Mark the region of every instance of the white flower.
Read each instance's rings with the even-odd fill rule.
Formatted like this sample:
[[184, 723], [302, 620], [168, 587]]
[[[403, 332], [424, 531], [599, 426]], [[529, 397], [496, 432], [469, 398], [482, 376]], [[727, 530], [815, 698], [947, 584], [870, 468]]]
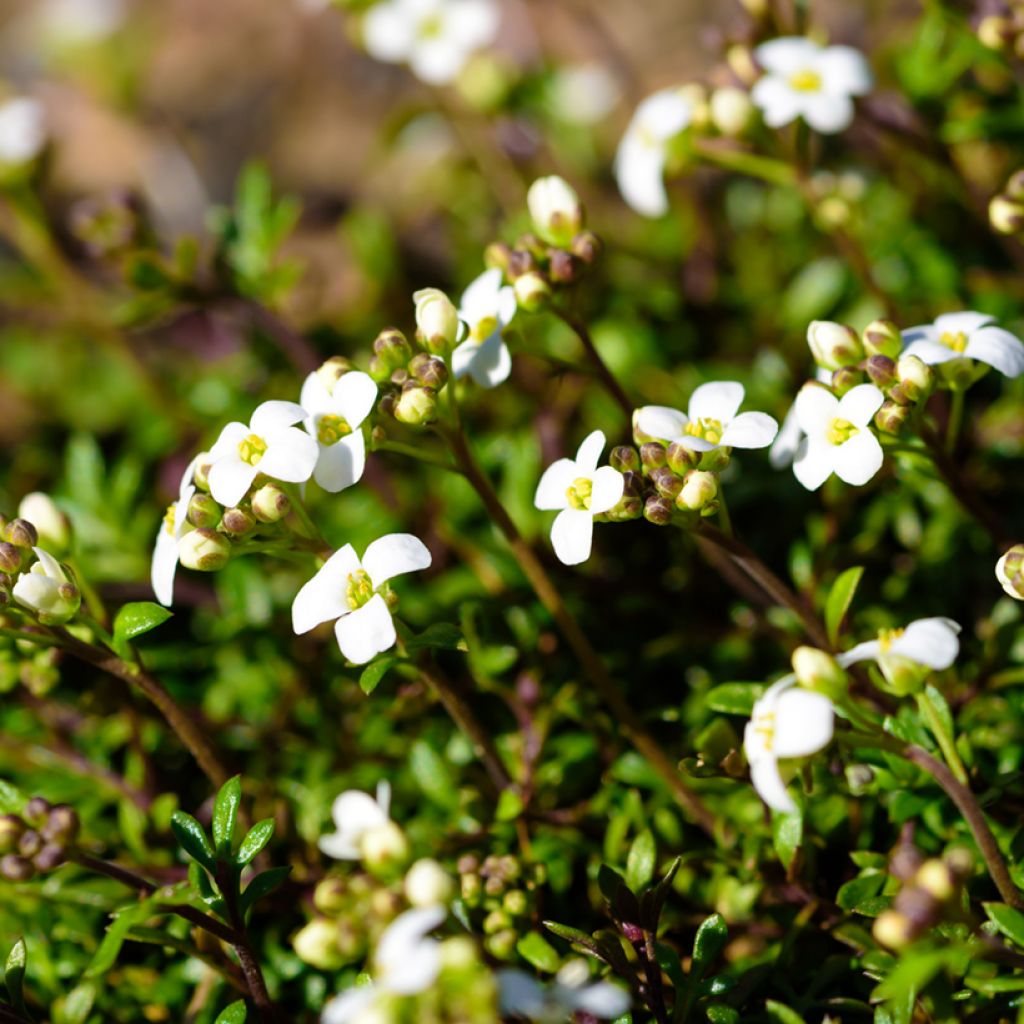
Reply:
[[883, 393], [872, 384], [857, 385], [839, 399], [824, 387], [810, 383], [802, 387], [795, 404], [798, 427], [807, 435], [800, 445], [793, 466], [796, 477], [808, 490], [817, 490], [833, 472], [846, 483], [857, 486], [863, 485], [875, 475], [883, 463], [883, 453], [880, 443], [870, 429], [872, 418], [884, 401]]
[[118, 30], [124, 21], [127, 13], [124, 0], [44, 0], [37, 13], [39, 30], [47, 40], [58, 46], [65, 45], [84, 45], [101, 41]]
[[0, 104], [0, 163], [11, 165], [24, 164], [34, 159], [42, 150], [47, 136], [44, 111], [41, 102], [28, 97], [15, 97]]
[[332, 806], [332, 816], [337, 832], [320, 837], [318, 845], [322, 852], [336, 860], [360, 860], [363, 855], [362, 847], [367, 836], [374, 831], [387, 827], [391, 822], [389, 815], [391, 790], [389, 783], [383, 779], [377, 786], [376, 798], [360, 790], [346, 790], [336, 797]]
[[506, 380], [511, 370], [511, 357], [501, 333], [514, 317], [517, 307], [514, 288], [504, 284], [501, 269], [493, 268], [482, 273], [467, 288], [461, 298], [458, 316], [468, 326], [468, 337], [452, 352], [451, 369], [456, 380], [469, 374], [476, 383], [485, 388], [494, 387]]
[[768, 806], [783, 813], [793, 813], [798, 809], [787, 791], [778, 766], [779, 759], [810, 756], [823, 748], [833, 739], [834, 711], [831, 701], [821, 694], [797, 687], [795, 675], [789, 675], [775, 682], [755, 704], [744, 732], [744, 751], [751, 768], [751, 780], [755, 789]]
[[763, 448], [771, 444], [778, 430], [778, 424], [771, 416], [758, 412], [737, 413], [744, 396], [744, 387], [737, 382], [713, 382], [698, 386], [691, 395], [687, 413], [669, 407], [645, 406], [636, 411], [636, 425], [641, 432], [651, 437], [668, 442], [676, 442], [689, 449], [704, 452], [720, 447]]
[[754, 56], [766, 73], [756, 82], [751, 91], [751, 99], [761, 109], [765, 122], [771, 127], [779, 127], [802, 117], [816, 131], [827, 134], [836, 133], [848, 127], [854, 116], [853, 97], [868, 94], [873, 84], [871, 70], [862, 53], [848, 46], [823, 47], [804, 37], [783, 37], [764, 43], [755, 49]]
[[12, 590], [12, 595], [18, 603], [36, 613], [43, 624], [56, 625], [67, 621], [73, 617], [80, 605], [80, 595], [77, 588], [64, 570], [60, 562], [42, 548], [32, 547], [37, 560], [28, 572], [22, 573], [17, 579]]
[[169, 506], [157, 534], [151, 562], [151, 585], [158, 602], [168, 607], [173, 601], [173, 586], [179, 559], [179, 541], [188, 529], [187, 514], [190, 501], [196, 490], [193, 481], [196, 458], [189, 463], [180, 481], [178, 500]]
[[23, 497], [18, 507], [17, 516], [30, 522], [35, 526], [40, 540], [60, 553], [65, 551], [71, 543], [71, 528], [69, 519], [48, 494], [41, 492], [31, 492]]
[[620, 143], [615, 160], [615, 172], [620, 192], [627, 203], [637, 212], [650, 217], [658, 217], [667, 213], [669, 205], [663, 178], [668, 143], [689, 125], [693, 116], [693, 106], [680, 88], [671, 88], [654, 93], [639, 104]]
[[392, 63], [406, 63], [419, 78], [430, 84], [444, 84], [452, 81], [459, 73], [473, 52], [489, 44], [496, 35], [500, 19], [499, 9], [494, 0], [385, 0], [371, 8], [364, 21], [364, 41], [369, 54], [379, 60]]
[[875, 660], [884, 668], [888, 660], [903, 659], [934, 670], [943, 670], [952, 665], [959, 653], [959, 642], [960, 624], [942, 616], [916, 620], [904, 628], [881, 631], [877, 640], [861, 643], [836, 657], [836, 661], [843, 667], [865, 660]]
[[377, 654], [389, 649], [396, 642], [396, 631], [387, 602], [379, 590], [391, 577], [430, 567], [431, 553], [418, 538], [409, 534], [391, 534], [373, 541], [367, 548], [361, 562], [351, 545], [346, 545], [332, 555], [314, 577], [300, 589], [292, 605], [293, 628], [296, 634], [305, 633], [324, 622], [336, 619], [335, 632], [341, 653], [354, 664], [365, 664]]
[[368, 1011], [380, 995], [412, 995], [425, 991], [433, 984], [441, 970], [442, 958], [440, 943], [427, 936], [447, 918], [447, 911], [444, 907], [413, 908], [398, 916], [382, 934], [373, 956], [373, 982], [349, 990], [326, 1004], [321, 1020], [323, 1024], [355, 1024], [364, 1019], [372, 1019]]
[[576, 192], [564, 179], [555, 174], [534, 180], [528, 191], [527, 203], [533, 226], [542, 239], [555, 246], [567, 246], [583, 227], [584, 211]]
[[262, 403], [254, 412], [249, 425], [233, 422], [226, 425], [210, 452], [209, 489], [214, 500], [226, 507], [234, 507], [240, 502], [259, 473], [280, 481], [299, 483], [309, 479], [317, 465], [320, 449], [315, 439], [293, 425], [306, 419], [306, 411], [298, 404], [275, 400]]
[[552, 104], [557, 115], [564, 120], [574, 124], [592, 125], [601, 121], [611, 112], [619, 98], [619, 88], [613, 75], [600, 62], [596, 62], [562, 68], [556, 73], [552, 83]]
[[305, 428], [317, 441], [319, 453], [313, 475], [316, 482], [327, 492], [338, 492], [357, 482], [362, 476], [365, 464], [365, 440], [361, 425], [372, 409], [377, 395], [377, 385], [366, 373], [355, 371], [341, 375], [330, 392], [318, 372], [313, 372], [305, 379], [299, 401], [306, 414]]
[[[777, 470], [791, 466], [799, 449], [801, 441], [805, 436], [798, 422], [795, 401], [787, 412], [769, 453], [770, 464]], [[816, 366], [815, 379], [821, 383], [828, 385], [832, 379], [832, 373]]]
[[994, 318], [986, 314], [973, 311], [940, 315], [933, 324], [914, 327], [901, 333], [905, 344], [904, 355], [915, 355], [928, 365], [940, 364], [959, 358], [969, 358], [987, 364], [1009, 378], [1014, 378], [1024, 372], [1024, 343], [1008, 331], [993, 324]]
[[609, 466], [596, 468], [606, 443], [604, 432], [596, 429], [581, 443], [575, 459], [561, 458], [546, 469], [538, 485], [534, 504], [540, 510], [561, 510], [552, 525], [551, 538], [556, 555], [565, 565], [574, 565], [585, 561], [591, 552], [594, 515], [606, 512], [615, 506], [623, 495], [624, 479], [620, 472]]
[[603, 981], [589, 983], [590, 969], [583, 960], [571, 960], [560, 969], [553, 984], [548, 988], [520, 970], [504, 970], [497, 973], [500, 1012], [554, 1024], [569, 1019], [577, 1012], [604, 1019], [614, 1019], [626, 1013], [631, 1005], [628, 993], [614, 984]]
[[1024, 545], [1017, 544], [1007, 550], [998, 560], [995, 569], [995, 574], [1001, 586], [1007, 595], [1016, 600], [1024, 600], [1024, 576], [1021, 571], [1024, 566]]

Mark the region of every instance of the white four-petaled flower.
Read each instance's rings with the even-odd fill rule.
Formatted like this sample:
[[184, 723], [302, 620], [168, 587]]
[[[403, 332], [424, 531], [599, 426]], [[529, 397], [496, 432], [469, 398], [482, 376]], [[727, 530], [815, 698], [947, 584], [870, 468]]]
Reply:
[[808, 490], [816, 490], [834, 473], [847, 483], [856, 486], [863, 485], [875, 475], [883, 464], [883, 453], [880, 443], [870, 429], [872, 418], [884, 402], [884, 394], [872, 384], [857, 385], [839, 399], [823, 386], [809, 382], [801, 389], [795, 404], [797, 425], [806, 436], [800, 443], [793, 465], [795, 476]]
[[210, 452], [211, 462], [208, 478], [210, 492], [215, 501], [226, 507], [234, 507], [243, 498], [259, 474], [284, 482], [299, 483], [309, 479], [317, 465], [320, 449], [317, 441], [295, 425], [306, 419], [306, 411], [296, 403], [274, 400], [262, 403], [254, 412], [248, 426], [239, 422], [227, 423]]
[[669, 205], [663, 178], [669, 142], [689, 125], [693, 116], [692, 104], [679, 88], [670, 88], [654, 93], [639, 104], [619, 145], [615, 161], [615, 172], [620, 192], [627, 203], [637, 212], [649, 217], [658, 217], [667, 213]]
[[816, 131], [827, 134], [838, 133], [850, 125], [854, 115], [853, 97], [868, 94], [873, 83], [870, 67], [862, 53], [848, 46], [823, 47], [809, 39], [801, 37], [782, 37], [762, 44], [755, 49], [754, 57], [766, 72], [751, 89], [751, 99], [761, 109], [765, 122], [771, 127], [780, 127], [801, 117]]
[[636, 425], [642, 433], [659, 440], [678, 443], [695, 451], [708, 451], [718, 447], [763, 448], [771, 444], [778, 430], [777, 422], [769, 415], [758, 412], [737, 413], [745, 395], [743, 386], [737, 382], [712, 382], [697, 387], [690, 397], [687, 413], [664, 406], [644, 406], [636, 412]]
[[1010, 332], [995, 325], [993, 316], [973, 311], [940, 315], [932, 325], [917, 326], [902, 332], [905, 347], [903, 355], [915, 355], [928, 365], [936, 365], [960, 358], [968, 358], [987, 364], [1009, 378], [1014, 378], [1024, 372], [1024, 343]]
[[357, 482], [362, 476], [365, 464], [365, 440], [361, 425], [372, 409], [377, 395], [377, 386], [367, 373], [353, 371], [340, 376], [330, 392], [319, 374], [314, 371], [305, 379], [300, 396], [300, 403], [306, 414], [305, 425], [307, 430], [317, 441], [319, 452], [312, 478], [326, 491], [338, 492]]
[[504, 284], [501, 269], [491, 268], [482, 273], [467, 288], [461, 298], [458, 315], [468, 328], [468, 336], [453, 352], [451, 358], [451, 371], [457, 379], [469, 374], [481, 387], [492, 388], [506, 380], [511, 370], [511, 356], [502, 336], [503, 329], [512, 321], [517, 309], [514, 288]]
[[500, 20], [500, 12], [494, 0], [385, 0], [371, 8], [364, 21], [364, 41], [369, 54], [379, 60], [392, 63], [407, 63], [417, 77], [430, 84], [445, 84], [455, 79], [473, 52], [488, 45], [495, 38]]
[[13, 586], [12, 595], [18, 603], [36, 613], [43, 624], [54, 625], [66, 622], [74, 616], [80, 606], [80, 594], [60, 562], [44, 549], [37, 546], [32, 548], [37, 560], [28, 571], [20, 574]]
[[520, 970], [503, 970], [498, 973], [499, 1005], [502, 1013], [524, 1017], [532, 1021], [553, 1024], [573, 1019], [576, 1012], [602, 1019], [614, 1019], [626, 1013], [630, 1006], [630, 997], [621, 987], [605, 981], [590, 982], [590, 967], [582, 960], [571, 960], [559, 970], [553, 984], [547, 987]]
[[836, 661], [843, 667], [865, 660], [875, 660], [884, 666], [888, 660], [904, 659], [934, 670], [944, 670], [953, 664], [959, 652], [959, 641], [960, 625], [953, 620], [943, 617], [932, 617], [913, 621], [906, 628], [880, 631], [878, 639], [861, 643], [836, 657]]
[[331, 556], [312, 579], [300, 589], [292, 605], [293, 628], [296, 634], [304, 634], [324, 622], [336, 620], [335, 633], [341, 653], [354, 664], [364, 664], [393, 645], [397, 639], [394, 623], [386, 599], [379, 591], [394, 576], [430, 567], [431, 553], [418, 538], [409, 534], [390, 534], [371, 542], [360, 561], [352, 545], [346, 545]]
[[535, 506], [542, 510], [560, 510], [552, 525], [551, 538], [556, 555], [565, 565], [580, 564], [589, 557], [592, 545], [593, 517], [614, 507], [623, 496], [624, 478], [620, 472], [609, 466], [596, 468], [606, 442], [605, 434], [597, 429], [582, 442], [574, 459], [564, 458], [558, 460], [546, 469], [538, 485], [535, 496]]
[[798, 687], [795, 675], [789, 675], [775, 682], [754, 705], [744, 733], [744, 751], [751, 768], [751, 780], [755, 789], [768, 806], [783, 813], [793, 813], [798, 809], [787, 791], [778, 766], [779, 759], [804, 757], [818, 752], [831, 741], [834, 727], [834, 711], [831, 701], [824, 695]]
[[387, 828], [390, 822], [390, 784], [383, 779], [378, 784], [375, 798], [360, 790], [346, 790], [336, 797], [332, 806], [332, 818], [336, 827], [336, 832], [320, 838], [318, 845], [322, 852], [333, 858], [341, 860], [360, 860], [363, 855], [363, 843], [367, 836], [376, 830]]
[[173, 602], [173, 586], [179, 559], [178, 542], [188, 529], [187, 514], [190, 501], [196, 490], [193, 479], [196, 460], [192, 459], [180, 480], [178, 500], [169, 506], [157, 534], [151, 562], [151, 584], [155, 595], [161, 604], [168, 606]]

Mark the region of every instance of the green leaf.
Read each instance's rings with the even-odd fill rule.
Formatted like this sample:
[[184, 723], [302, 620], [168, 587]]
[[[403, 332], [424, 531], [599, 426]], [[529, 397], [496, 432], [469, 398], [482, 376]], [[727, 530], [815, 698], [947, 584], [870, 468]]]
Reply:
[[648, 829], [644, 829], [636, 837], [631, 847], [627, 858], [626, 877], [627, 884], [633, 892], [638, 893], [645, 889], [651, 881], [655, 872], [656, 847], [653, 833]]
[[267, 870], [255, 876], [240, 897], [240, 906], [243, 914], [257, 901], [270, 893], [285, 881], [291, 871], [291, 866], [279, 866]]
[[115, 618], [113, 632], [113, 642], [115, 650], [123, 657], [128, 655], [130, 642], [136, 637], [149, 632], [168, 620], [173, 614], [163, 606], [150, 602], [136, 602], [122, 606]]
[[704, 703], [712, 711], [749, 717], [755, 703], [762, 695], [766, 688], [764, 684], [751, 682], [730, 682], [715, 687], [705, 696]]
[[218, 1015], [214, 1024], [245, 1024], [247, 1017], [247, 1011], [243, 1000], [238, 1000], [230, 1005]]
[[542, 921], [543, 926], [557, 936], [572, 944], [577, 949], [603, 961], [604, 957], [601, 953], [598, 941], [586, 932], [570, 926], [551, 921]]
[[804, 1019], [797, 1013], [782, 1003], [767, 999], [765, 1008], [770, 1018], [780, 1024], [805, 1024]]
[[728, 929], [723, 917], [716, 913], [705, 919], [697, 930], [693, 946], [693, 960], [691, 972], [695, 979], [700, 979], [724, 949], [728, 936]]
[[436, 649], [468, 651], [468, 645], [462, 631], [457, 625], [449, 623], [435, 623], [419, 634], [406, 641], [406, 649], [410, 651], [421, 649]]
[[841, 909], [849, 911], [854, 909], [865, 900], [877, 896], [885, 883], [887, 875], [882, 872], [877, 872], [870, 874], [863, 875], [849, 881], [840, 887], [836, 896], [836, 903]]
[[118, 912], [109, 926], [92, 960], [84, 972], [83, 977], [88, 978], [100, 977], [113, 967], [131, 928], [141, 923], [155, 912], [149, 900], [129, 906]]
[[240, 845], [236, 859], [236, 863], [241, 866], [249, 863], [262, 851], [274, 834], [274, 820], [268, 818], [256, 823], [248, 832]]
[[12, 1004], [19, 1013], [27, 1014], [23, 993], [23, 985], [27, 962], [27, 951], [24, 939], [20, 937], [15, 943], [9, 953], [5, 965], [4, 983]]
[[212, 815], [212, 831], [214, 843], [217, 853], [223, 857], [230, 857], [232, 844], [241, 797], [241, 777], [236, 775], [223, 784], [216, 797]]
[[507, 788], [501, 792], [495, 811], [495, 820], [504, 822], [516, 820], [523, 812], [524, 808], [522, 797], [515, 789]]
[[20, 814], [23, 810], [28, 798], [14, 786], [4, 780], [0, 779], [0, 814]]
[[826, 601], [825, 614], [826, 631], [830, 642], [833, 646], [837, 645], [843, 620], [852, 602], [856, 590], [864, 573], [864, 567], [858, 566], [849, 569], [840, 574], [832, 586]]
[[803, 815], [798, 811], [790, 814], [774, 813], [772, 817], [773, 841], [777, 853], [781, 862], [788, 872], [791, 868], [803, 839]]
[[983, 907], [988, 917], [1004, 935], [1020, 947], [1024, 948], [1024, 914], [1006, 904], [999, 902], [985, 902]]
[[447, 764], [441, 756], [425, 740], [416, 740], [410, 751], [410, 764], [413, 775], [424, 794], [434, 803], [443, 808], [452, 809], [458, 805], [458, 793]]
[[215, 870], [216, 860], [213, 847], [200, 823], [192, 816], [180, 810], [173, 813], [171, 820], [171, 828], [178, 842], [188, 855], [212, 872]]
[[740, 1016], [737, 1010], [725, 1004], [718, 1003], [716, 1004], [710, 1004], [705, 1007], [705, 1013], [709, 1024], [737, 1024], [740, 1020]]
[[98, 991], [98, 985], [91, 980], [78, 985], [62, 1000], [58, 1004], [54, 1018], [54, 1024], [85, 1024], [92, 1010]]
[[539, 970], [550, 973], [556, 972], [561, 965], [561, 958], [557, 952], [539, 932], [529, 932], [518, 940], [516, 947], [517, 951], [526, 961]]
[[403, 659], [393, 656], [388, 656], [379, 659], [368, 665], [360, 675], [359, 684], [364, 693], [368, 695], [373, 692], [389, 670]]

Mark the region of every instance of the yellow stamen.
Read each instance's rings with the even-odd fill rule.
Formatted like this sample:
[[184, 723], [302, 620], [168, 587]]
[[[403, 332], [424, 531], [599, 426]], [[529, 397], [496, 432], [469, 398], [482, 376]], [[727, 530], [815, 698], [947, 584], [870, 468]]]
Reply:
[[878, 635], [880, 653], [888, 653], [895, 641], [904, 634], [904, 629], [898, 628], [899, 629], [881, 630]]
[[346, 585], [345, 597], [350, 609], [355, 610], [366, 604], [373, 597], [373, 588], [372, 581], [368, 573], [361, 568], [348, 575]]
[[239, 443], [238, 450], [240, 458], [249, 465], [256, 466], [262, 459], [267, 449], [267, 444], [262, 438], [255, 434], [249, 434], [244, 440]]
[[433, 15], [421, 21], [418, 30], [418, 35], [421, 40], [433, 39], [442, 35], [444, 27], [444, 19], [439, 15]]
[[708, 417], [690, 420], [683, 429], [686, 435], [702, 438], [712, 444], [720, 443], [724, 428], [720, 420]]
[[968, 339], [964, 332], [943, 332], [939, 339], [940, 343], [953, 350], [959, 353], [963, 353], [967, 346]]
[[163, 526], [167, 533], [173, 535], [175, 531], [175, 522], [177, 503], [173, 503], [167, 507], [163, 522]]
[[765, 752], [771, 752], [773, 748], [776, 731], [775, 724], [776, 716], [775, 712], [759, 712], [753, 722], [753, 732], [762, 738]]
[[829, 442], [834, 445], [838, 446], [843, 444], [854, 436], [859, 432], [859, 428], [847, 420], [840, 417], [836, 417], [831, 421], [826, 435]]
[[820, 74], [810, 69], [806, 69], [791, 75], [788, 81], [791, 88], [799, 92], [815, 92], [820, 91], [822, 84], [822, 79]]
[[317, 437], [319, 442], [326, 446], [333, 446], [344, 437], [352, 433], [352, 428], [343, 417], [331, 414], [326, 414], [321, 417], [317, 423]]
[[566, 492], [570, 508], [577, 510], [589, 510], [592, 496], [592, 482], [589, 478], [579, 477], [573, 483]]

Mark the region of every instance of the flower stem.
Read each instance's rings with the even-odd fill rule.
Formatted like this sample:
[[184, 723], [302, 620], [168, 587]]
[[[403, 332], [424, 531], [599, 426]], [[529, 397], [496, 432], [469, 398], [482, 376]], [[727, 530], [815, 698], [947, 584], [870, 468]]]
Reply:
[[918, 708], [939, 746], [945, 761], [959, 782], [965, 786], [968, 782], [968, 775], [951, 736], [947, 731], [933, 702], [925, 691], [917, 695]]
[[387, 440], [372, 443], [371, 451], [391, 452], [461, 475], [461, 470], [444, 457], [423, 450], [413, 445]]
[[588, 358], [605, 387], [618, 403], [627, 417], [631, 419], [634, 408], [634, 404], [618, 380], [611, 371], [599, 353], [586, 325], [577, 317], [565, 310], [552, 306], [552, 312], [576, 334], [583, 346]]
[[720, 490], [718, 496], [718, 516], [722, 532], [729, 537], [733, 537], [734, 535], [731, 519], [724, 493]]

